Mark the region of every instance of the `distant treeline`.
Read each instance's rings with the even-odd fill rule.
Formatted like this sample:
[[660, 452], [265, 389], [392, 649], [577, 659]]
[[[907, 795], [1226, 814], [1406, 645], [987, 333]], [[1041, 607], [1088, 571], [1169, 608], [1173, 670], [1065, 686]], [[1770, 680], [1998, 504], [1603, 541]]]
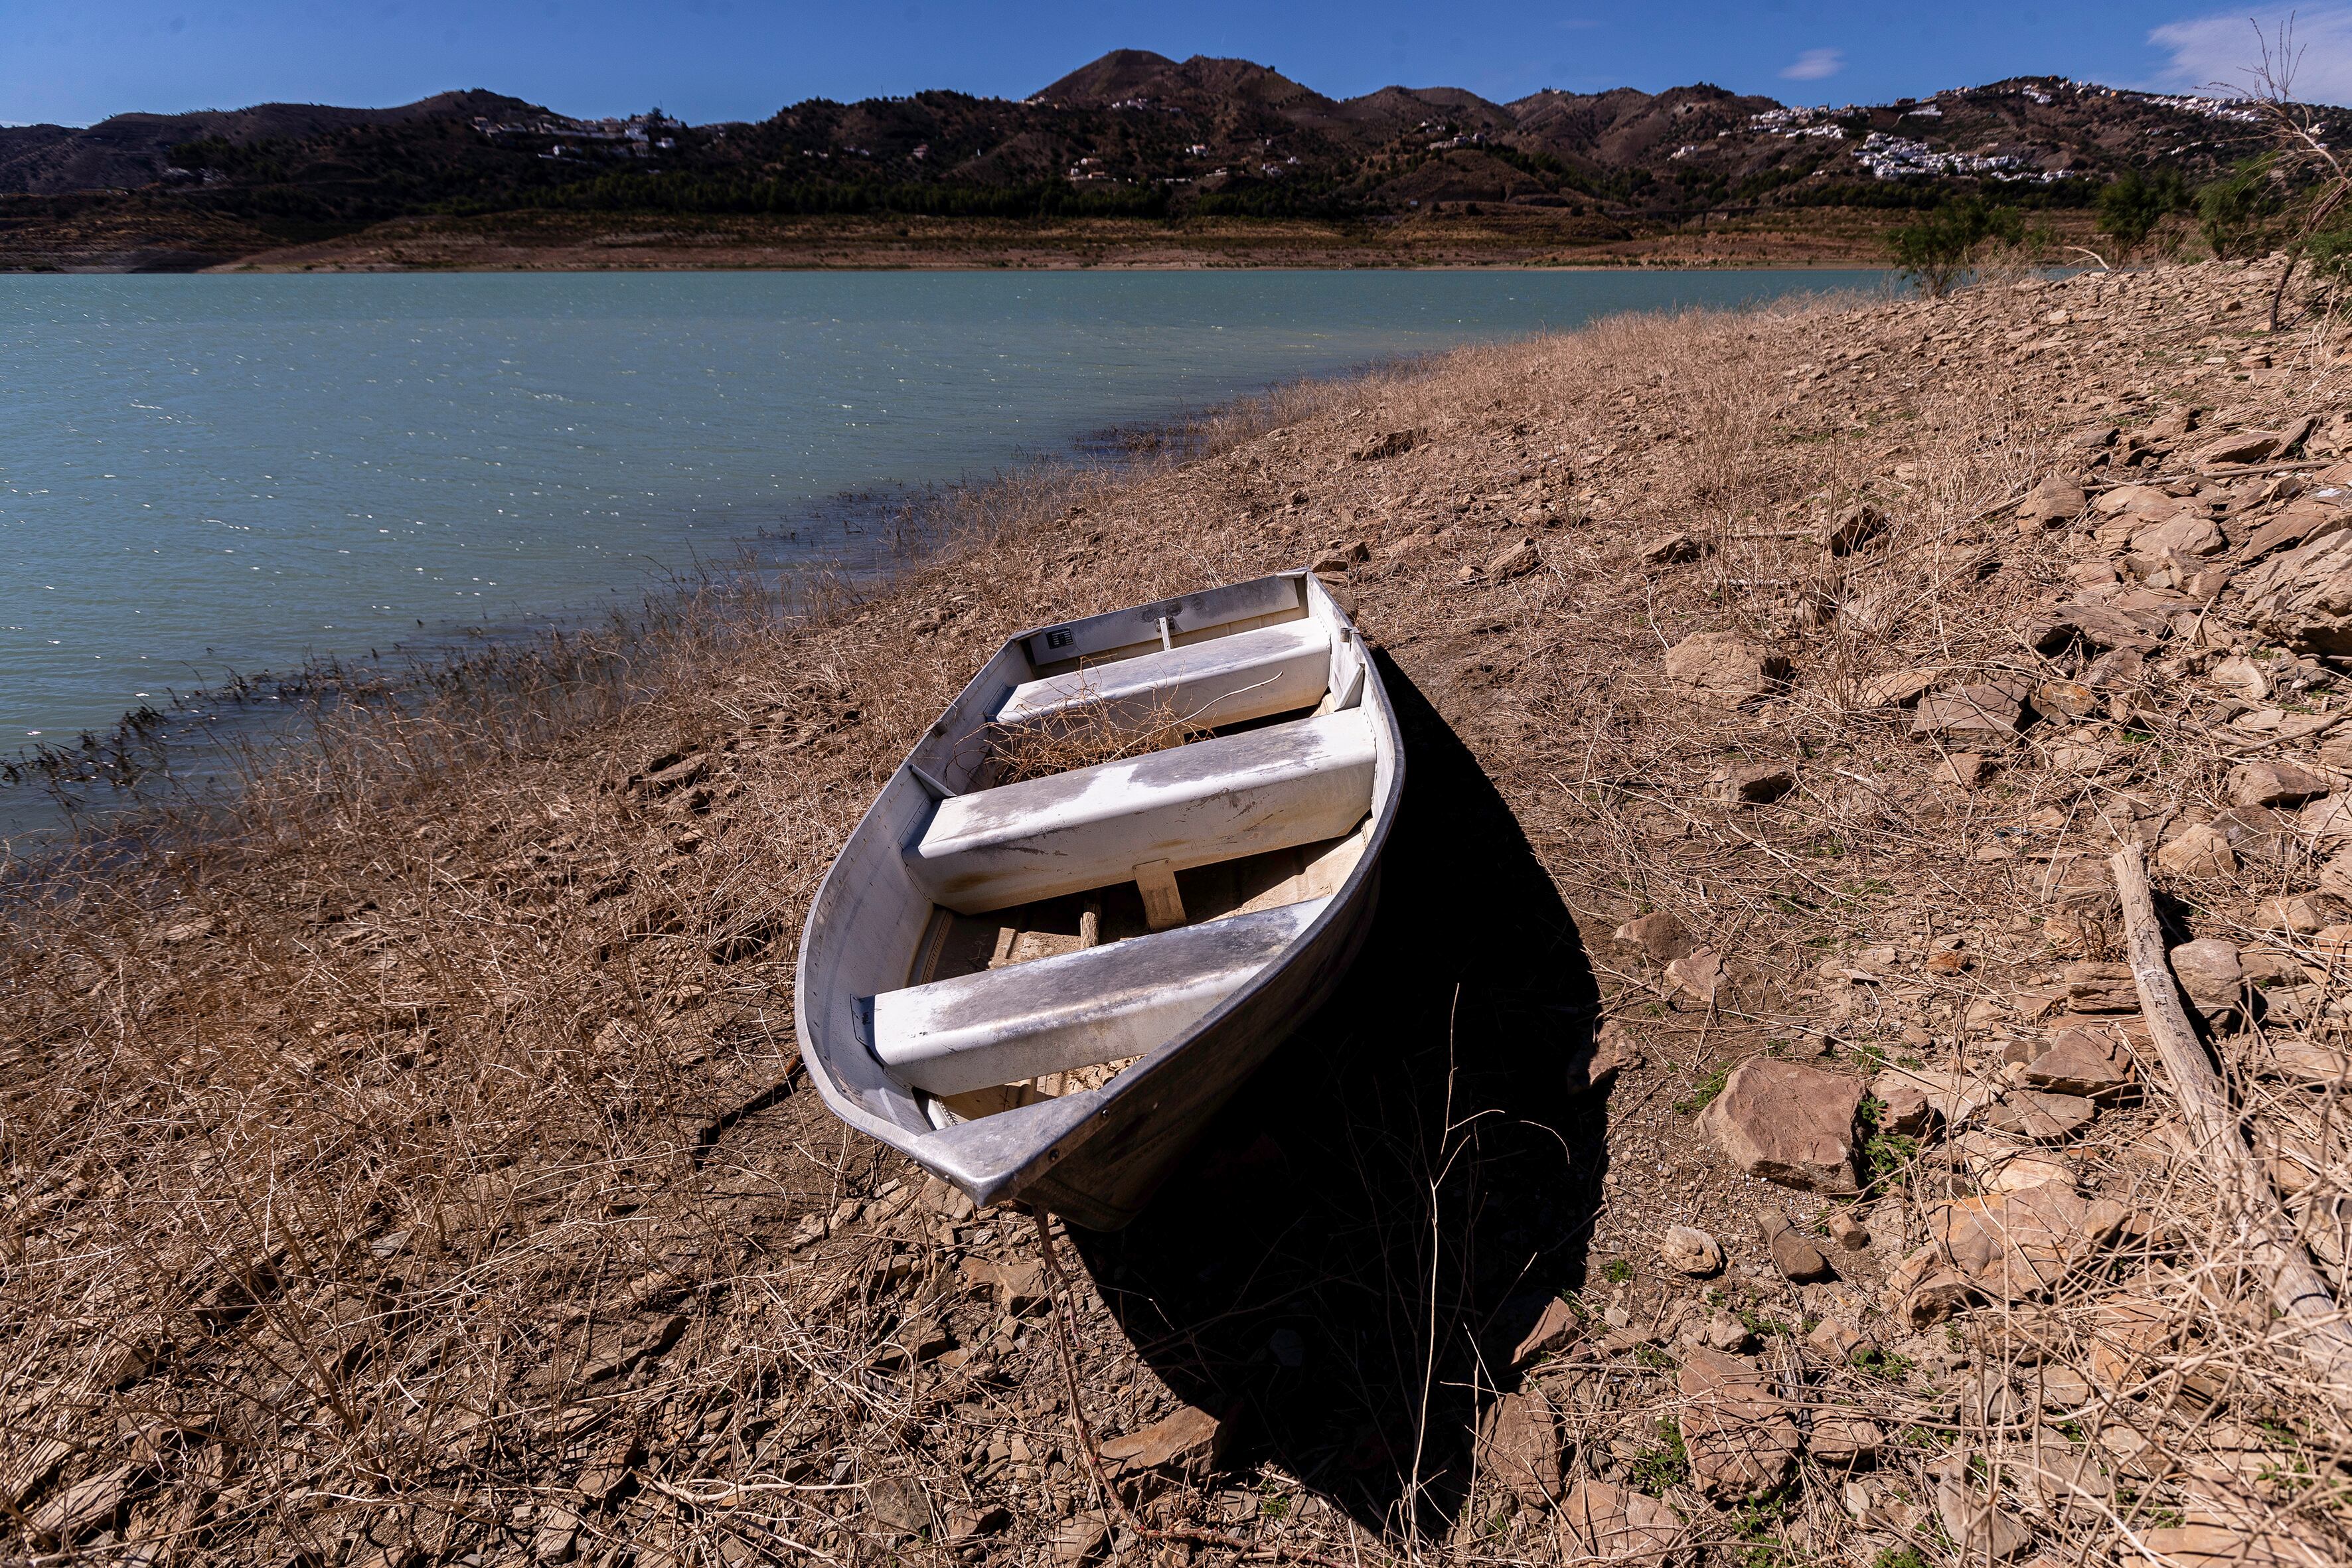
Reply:
[[[1073, 216], [1160, 217], [1168, 214], [1170, 203], [1166, 187], [1051, 181], [1008, 186], [900, 183], [822, 183], [688, 177], [671, 174], [617, 173], [531, 195], [525, 205], [553, 209], [623, 213], [804, 216], [892, 214], [957, 218], [1027, 218]], [[451, 210], [468, 214], [507, 210], [518, 203], [476, 201], [451, 204]]]
[[1164, 218], [1181, 213], [1210, 216], [1284, 217], [1342, 217], [1360, 215], [1360, 205], [1328, 189], [1269, 182], [1243, 182], [1220, 191], [1193, 195], [1168, 185], [1049, 180], [1003, 186], [942, 183], [824, 182], [691, 177], [660, 174], [617, 173], [531, 195], [525, 200], [477, 198], [446, 204], [446, 211], [471, 216], [526, 205], [556, 210], [691, 215], [847, 216], [867, 215], [1007, 219], [1068, 217]]

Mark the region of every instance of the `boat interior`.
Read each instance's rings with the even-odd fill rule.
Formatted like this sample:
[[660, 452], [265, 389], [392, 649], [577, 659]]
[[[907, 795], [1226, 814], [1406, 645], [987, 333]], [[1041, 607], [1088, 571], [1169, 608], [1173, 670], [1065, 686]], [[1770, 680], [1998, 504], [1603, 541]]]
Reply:
[[929, 810], [907, 813], [898, 857], [914, 908], [892, 925], [908, 942], [860, 1004], [863, 1039], [894, 1088], [908, 1092], [934, 1130], [1105, 1085], [1134, 1060], [1186, 1031], [1284, 955], [1340, 890], [1370, 842], [1382, 738], [1363, 701], [1368, 673], [1361, 642], [1317, 582], [1291, 574], [1031, 633], [990, 663], [900, 771], [929, 798]]

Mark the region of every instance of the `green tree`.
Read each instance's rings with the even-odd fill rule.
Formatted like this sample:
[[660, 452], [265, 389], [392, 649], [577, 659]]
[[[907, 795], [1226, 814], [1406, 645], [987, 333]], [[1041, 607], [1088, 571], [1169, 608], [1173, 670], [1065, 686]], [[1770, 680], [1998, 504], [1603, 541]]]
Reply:
[[2014, 242], [2023, 235], [2023, 221], [2013, 207], [1991, 205], [1977, 195], [1939, 205], [1889, 232], [1886, 243], [1898, 270], [1932, 296], [1941, 296], [1965, 277], [1988, 244], [1996, 241]]
[[2189, 197], [2184, 180], [2176, 171], [2167, 170], [2149, 174], [2128, 169], [2101, 190], [2096, 202], [2098, 232], [2115, 238], [2120, 254], [2126, 255], [2141, 247], [2165, 216], [2189, 206]]
[[2288, 202], [2284, 182], [2278, 175], [2275, 158], [2263, 157], [2242, 162], [2229, 174], [2202, 185], [2197, 193], [2195, 206], [2200, 231], [2215, 257], [2222, 258], [2251, 258], [2266, 254], [2282, 242]]

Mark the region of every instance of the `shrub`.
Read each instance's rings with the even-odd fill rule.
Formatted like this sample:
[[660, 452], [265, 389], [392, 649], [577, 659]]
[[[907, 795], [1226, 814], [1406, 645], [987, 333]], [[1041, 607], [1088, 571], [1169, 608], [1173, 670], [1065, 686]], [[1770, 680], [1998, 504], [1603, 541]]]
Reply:
[[2115, 238], [2120, 254], [2126, 255], [2141, 247], [2166, 216], [2189, 206], [2189, 197], [2185, 183], [2177, 172], [2166, 170], [2151, 175], [2129, 169], [2101, 190], [2096, 202], [2097, 231]]
[[1980, 196], [1972, 195], [1937, 206], [1890, 232], [1886, 244], [1898, 269], [1932, 297], [1945, 294], [1970, 270], [1983, 248], [1992, 241], [2016, 242], [2023, 234], [2023, 222], [2014, 208], [1990, 205]]
[[2230, 174], [2201, 186], [2195, 196], [2195, 211], [2200, 234], [2216, 258], [2244, 258], [2266, 254], [2280, 243], [2286, 205], [2285, 192], [2272, 159], [2261, 158], [2241, 163]]

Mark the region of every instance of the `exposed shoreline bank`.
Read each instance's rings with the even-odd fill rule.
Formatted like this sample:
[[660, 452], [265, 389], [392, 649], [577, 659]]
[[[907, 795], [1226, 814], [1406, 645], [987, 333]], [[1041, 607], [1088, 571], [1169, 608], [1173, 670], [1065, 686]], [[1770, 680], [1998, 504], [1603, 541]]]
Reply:
[[[2336, 1416], [2236, 1284], [2244, 1258], [2118, 1005], [2096, 867], [2116, 843], [2150, 842], [2189, 934], [2244, 957], [2215, 1016], [2268, 1010], [2275, 1040], [2340, 1053], [2316, 919], [2263, 924], [2266, 899], [2337, 910], [2331, 826], [2245, 801], [2241, 745], [2340, 791], [2320, 728], [2343, 704], [2324, 661], [2283, 656], [2252, 591], [2271, 564], [2344, 537], [2325, 467], [2352, 456], [2344, 368], [2333, 329], [2259, 332], [2260, 270], [2210, 266], [1987, 288], [1949, 299], [1632, 319], [1282, 390], [1203, 418], [1198, 445], [1111, 472], [1030, 473], [954, 496], [943, 549], [871, 597], [816, 579], [743, 603], [686, 604], [642, 641], [351, 730], [254, 798], [241, 837], [136, 854], [0, 932], [16, 1187], [0, 1304], [16, 1331], [17, 1428], [60, 1442], [19, 1500], [50, 1542], [174, 1540], [212, 1561], [872, 1553], [925, 1538], [977, 1563], [1086, 1562], [1124, 1518], [1098, 1494], [1061, 1368], [1063, 1322], [1089, 1433], [1218, 1436], [1127, 1478], [1153, 1523], [1338, 1561], [1574, 1562], [1612, 1519], [1714, 1553], [1770, 1541], [1828, 1561], [1987, 1550], [2071, 1557], [2189, 1551], [2339, 1559], [2352, 1535]], [[1082, 1267], [1066, 1319], [1043, 1311], [1031, 1226], [922, 1186], [826, 1119], [794, 1058], [790, 974], [807, 898], [877, 786], [987, 652], [1021, 628], [1300, 564], [1347, 594], [1409, 723], [1409, 795], [1381, 921], [1352, 983], [1221, 1122], [1171, 1193], [1129, 1233], [1066, 1237]], [[1948, 1116], [1843, 1129], [1862, 1180], [1768, 1184], [1708, 1129], [1754, 1110], [1732, 1073], [1753, 1061], [1882, 1108], [1903, 1073], [1941, 1074]], [[2352, 1189], [2335, 1100], [2245, 1056], [2242, 1108], [2315, 1214]], [[2103, 1040], [2064, 1081], [2030, 1074], [2072, 1034]], [[1675, 1225], [1716, 1248], [1702, 1278]]]
[[[723, 217], [523, 212], [480, 218], [406, 218], [294, 243], [244, 226], [184, 218], [177, 227], [93, 217], [65, 225], [20, 224], [0, 247], [0, 268], [89, 270], [646, 270], [775, 268], [882, 269], [956, 268], [1187, 269], [1205, 268], [1633, 267], [1884, 267], [1886, 232], [1902, 213], [1832, 207], [1674, 225], [1629, 225], [1565, 217], [1545, 208], [1488, 208], [1385, 220], [992, 220]], [[2089, 214], [2048, 214], [2063, 244], [2091, 241]]]

